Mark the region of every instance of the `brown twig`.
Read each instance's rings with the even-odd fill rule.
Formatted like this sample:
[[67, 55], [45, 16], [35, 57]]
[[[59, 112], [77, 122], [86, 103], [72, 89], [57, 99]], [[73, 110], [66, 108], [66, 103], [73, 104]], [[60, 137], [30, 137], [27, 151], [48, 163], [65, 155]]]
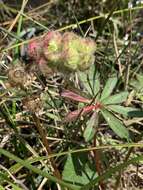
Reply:
[[132, 59], [131, 50], [130, 52], [131, 48], [132, 43], [131, 45], [132, 39], [132, 13], [131, 8], [129, 14], [131, 28], [130, 31], [130, 38], [129, 45], [128, 54], [128, 58], [126, 64], [125, 80], [125, 88], [124, 86], [125, 90], [127, 90], [130, 76], [130, 72]]
[[[31, 114], [33, 115], [33, 119], [37, 128], [38, 131], [40, 135], [42, 141], [46, 149], [48, 156], [52, 154], [52, 152], [49, 145], [48, 141], [46, 137], [46, 133], [43, 128], [43, 127], [40, 122], [40, 120], [37, 116], [36, 113]], [[61, 179], [61, 175], [59, 171], [53, 158], [49, 158], [50, 161], [53, 169], [54, 169], [54, 176], [60, 179]]]
[[[101, 163], [100, 160], [101, 160], [100, 157], [100, 152], [99, 151], [101, 150], [93, 150], [94, 157], [96, 168], [96, 170], [99, 176], [102, 175]], [[95, 132], [93, 144], [93, 147], [96, 147], [97, 145], [97, 128], [95, 128], [96, 132]], [[102, 180], [101, 182], [100, 180], [99, 185], [101, 189], [101, 190], [105, 190], [106, 188], [105, 189], [105, 184], [103, 184]], [[95, 113], [96, 119], [95, 123], [95, 127], [98, 125], [98, 113]]]

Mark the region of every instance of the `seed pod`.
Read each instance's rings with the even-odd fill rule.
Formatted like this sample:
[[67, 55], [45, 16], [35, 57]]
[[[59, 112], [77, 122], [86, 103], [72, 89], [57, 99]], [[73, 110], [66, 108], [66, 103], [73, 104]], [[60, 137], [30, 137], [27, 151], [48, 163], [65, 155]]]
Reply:
[[24, 66], [21, 65], [23, 64], [17, 64], [13, 66], [8, 70], [7, 76], [8, 74], [8, 84], [9, 82], [10, 86], [15, 87], [25, 88], [29, 86], [31, 86], [32, 82], [36, 79], [34, 75], [31, 73], [27, 73], [25, 70]]
[[18, 65], [11, 67], [8, 71], [8, 82], [9, 82], [11, 86], [23, 86], [24, 82], [25, 84], [26, 78], [25, 71], [23, 67], [19, 65]]

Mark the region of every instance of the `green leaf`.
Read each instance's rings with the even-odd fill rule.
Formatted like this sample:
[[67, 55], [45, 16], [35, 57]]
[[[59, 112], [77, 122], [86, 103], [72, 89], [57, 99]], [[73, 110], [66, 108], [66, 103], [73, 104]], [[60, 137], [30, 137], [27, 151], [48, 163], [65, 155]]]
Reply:
[[62, 176], [65, 181], [81, 187], [86, 184], [90, 182], [90, 180], [96, 179], [94, 178], [97, 177], [96, 171], [95, 170], [95, 166], [93, 164], [89, 163], [88, 156], [88, 154], [86, 153], [77, 153], [75, 154], [69, 154], [65, 164]]
[[[23, 190], [19, 187], [17, 186], [19, 185], [14, 184], [11, 179], [8, 178], [10, 177], [6, 177], [8, 176], [4, 173], [0, 172], [0, 177], [1, 181], [0, 182], [6, 182], [10, 184], [13, 188], [15, 190]], [[0, 185], [0, 190], [1, 190], [2, 185], [1, 187]]]
[[92, 65], [88, 71], [86, 72], [88, 73], [84, 72], [78, 72], [78, 75], [80, 80], [83, 84], [86, 89], [90, 94], [91, 95], [92, 95], [96, 96], [100, 89], [100, 83], [99, 74], [96, 70], [95, 65]]
[[100, 88], [100, 77], [99, 79], [100, 75], [98, 71], [96, 71], [95, 65], [92, 65], [89, 70], [88, 75], [88, 80], [89, 78], [90, 85], [92, 88], [92, 93], [95, 97], [99, 92]]
[[130, 139], [129, 133], [127, 129], [119, 119], [118, 119], [111, 113], [107, 110], [103, 109], [105, 110], [101, 110], [101, 112], [102, 114], [109, 126], [116, 134], [117, 135], [121, 138], [124, 138], [128, 140]]
[[134, 87], [137, 91], [142, 91], [143, 89], [143, 76], [139, 74], [136, 74], [136, 79], [132, 80], [130, 83], [130, 85]]
[[55, 121], [60, 121], [60, 118], [55, 114], [53, 114], [48, 112], [44, 114], [49, 117], [51, 119]]
[[105, 86], [101, 95], [101, 99], [99, 100], [102, 100], [106, 98], [111, 94], [117, 83], [117, 79], [118, 81], [117, 77], [111, 77], [113, 78], [109, 78], [107, 81]]
[[101, 101], [104, 105], [111, 104], [116, 104], [123, 103], [125, 100], [126, 102], [126, 100], [128, 96], [128, 92], [122, 92], [117, 94], [107, 97], [109, 98], [106, 98]]
[[140, 109], [130, 107], [126, 107], [118, 105], [112, 105], [108, 106], [109, 109], [115, 112], [125, 116], [134, 117], [140, 117], [138, 116], [143, 117], [143, 111], [139, 110]]
[[94, 97], [95, 96], [99, 93], [100, 89], [100, 79], [98, 75], [96, 75], [95, 78], [93, 86]]
[[13, 190], [23, 190], [17, 186], [18, 185], [12, 184], [11, 185]]
[[94, 112], [92, 116], [87, 123], [87, 126], [85, 130], [83, 135], [85, 139], [86, 142], [88, 142], [92, 140], [95, 134], [95, 130], [96, 120], [96, 111], [95, 114]]
[[78, 75], [80, 80], [84, 86], [85, 88], [90, 94], [91, 96], [93, 93], [93, 92], [88, 80], [87, 79], [87, 74], [83, 72], [78, 72]]
[[0, 185], [0, 190], [5, 190], [3, 186]]

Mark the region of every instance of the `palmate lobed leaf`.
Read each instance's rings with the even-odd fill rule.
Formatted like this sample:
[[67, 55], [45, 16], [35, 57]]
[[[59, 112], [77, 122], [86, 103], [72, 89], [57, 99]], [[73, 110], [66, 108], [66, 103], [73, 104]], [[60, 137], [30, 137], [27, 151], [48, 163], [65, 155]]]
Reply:
[[100, 89], [100, 85], [99, 72], [97, 71], [96, 70], [94, 63], [87, 72], [78, 72], [78, 75], [80, 80], [83, 84], [85, 88], [92, 97], [94, 95], [95, 96], [99, 93]]
[[113, 77], [108, 79], [102, 92], [100, 100], [102, 101], [104, 99], [108, 97], [109, 97], [116, 85], [118, 80], [117, 77]]
[[87, 74], [83, 72], [78, 72], [78, 74], [79, 78], [82, 83], [84, 87], [89, 93], [91, 96], [93, 94], [91, 86], [89, 85], [89, 81], [87, 79]]
[[101, 112], [106, 121], [111, 129], [115, 132], [115, 134], [121, 138], [124, 138], [129, 141], [130, 139], [129, 131], [127, 129], [119, 119], [117, 119], [112, 113], [111, 114], [108, 110], [105, 109], [101, 110]]
[[90, 85], [92, 89], [92, 95], [96, 96], [98, 94], [100, 90], [100, 75], [95, 66], [96, 65], [92, 65], [89, 70], [88, 74], [87, 74]]
[[84, 134], [83, 135], [86, 142], [88, 142], [93, 139], [93, 138], [95, 134], [95, 129], [96, 121], [97, 117], [96, 119], [97, 114], [98, 113], [94, 112], [89, 120], [88, 119], [87, 125], [84, 131]]
[[118, 105], [109, 105], [108, 108], [109, 109], [112, 111], [113, 111], [120, 114], [124, 116], [133, 117], [143, 117], [143, 111], [139, 110], [141, 109], [130, 107], [126, 107]]
[[113, 95], [101, 100], [101, 101], [104, 105], [111, 104], [119, 104], [124, 102], [124, 100], [125, 102], [127, 98], [129, 93], [127, 92], [123, 92]]
[[65, 118], [64, 121], [65, 122], [70, 122], [74, 121], [80, 117], [80, 116], [84, 116], [89, 113], [96, 109], [97, 109], [101, 108], [99, 106], [101, 105], [97, 104], [95, 105], [89, 105], [82, 108], [68, 113]]
[[89, 182], [97, 177], [96, 168], [94, 164], [90, 162], [88, 158], [88, 154], [84, 152], [83, 153], [69, 154], [68, 155], [64, 168], [62, 175], [63, 180], [77, 186], [78, 187], [82, 187], [84, 185], [88, 184]]

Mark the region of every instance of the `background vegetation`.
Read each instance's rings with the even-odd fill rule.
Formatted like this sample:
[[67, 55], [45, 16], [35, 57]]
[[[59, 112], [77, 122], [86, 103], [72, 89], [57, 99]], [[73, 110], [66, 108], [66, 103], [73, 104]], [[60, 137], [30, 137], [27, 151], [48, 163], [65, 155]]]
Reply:
[[[16, 1], [10, 1], [0, 0], [0, 190], [7, 189], [26, 189], [36, 190], [47, 189], [58, 190], [62, 189], [99, 190], [117, 189], [124, 190], [135, 190], [143, 189], [143, 134], [142, 130], [143, 110], [143, 58], [142, 21], [143, 10], [142, 1], [132, 0], [100, 0], [68, 0], [34, 1], [30, 0]], [[31, 39], [38, 38], [50, 30], [57, 30], [63, 33], [67, 31], [71, 31], [83, 37], [90, 37], [96, 42], [95, 61], [93, 65], [85, 72], [77, 72], [69, 74], [59, 72], [47, 74], [45, 67], [41, 73], [36, 64], [29, 59], [26, 48]]]

